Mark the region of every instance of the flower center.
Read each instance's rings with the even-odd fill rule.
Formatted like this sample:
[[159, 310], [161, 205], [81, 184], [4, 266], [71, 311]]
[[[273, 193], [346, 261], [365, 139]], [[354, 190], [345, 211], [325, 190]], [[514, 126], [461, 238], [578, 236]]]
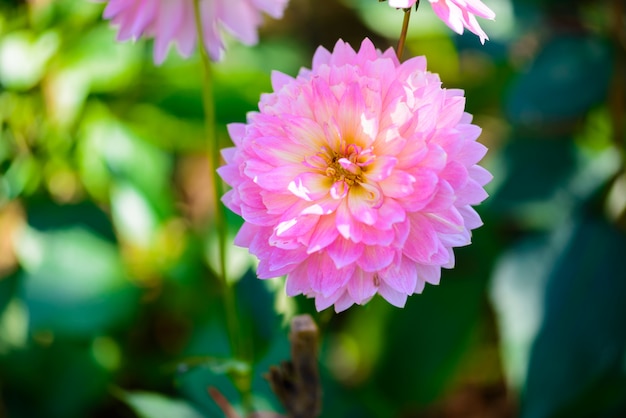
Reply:
[[345, 182], [348, 186], [352, 186], [357, 183], [361, 183], [363, 180], [361, 175], [363, 170], [357, 165], [345, 157], [341, 158], [334, 156], [328, 166], [325, 172], [328, 177], [332, 178], [334, 182], [341, 181]]
[[334, 183], [339, 182], [343, 182], [348, 186], [352, 186], [356, 184], [362, 184], [365, 180], [362, 172], [367, 171], [367, 166], [373, 161], [374, 157], [369, 150], [362, 150], [362, 148], [354, 144], [343, 145], [340, 150], [336, 151], [325, 149], [318, 154], [325, 161], [326, 165], [325, 174], [332, 179]]

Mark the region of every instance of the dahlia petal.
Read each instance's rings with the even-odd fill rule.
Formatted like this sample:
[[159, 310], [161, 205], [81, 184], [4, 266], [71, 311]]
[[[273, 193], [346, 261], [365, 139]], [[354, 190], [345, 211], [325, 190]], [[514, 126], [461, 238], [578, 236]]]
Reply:
[[363, 238], [362, 233], [360, 228], [355, 221], [355, 219], [351, 216], [350, 211], [348, 208], [347, 202], [343, 201], [337, 208], [335, 220], [336, 220], [336, 227], [338, 232], [345, 238], [350, 240], [355, 243], [361, 242]]
[[373, 181], [381, 181], [385, 179], [390, 176], [393, 172], [394, 167], [398, 164], [398, 159], [394, 157], [386, 156], [381, 156], [375, 160], [373, 164], [367, 166], [367, 178]]
[[292, 77], [283, 73], [279, 71], [273, 70], [271, 73], [271, 81], [272, 87], [274, 91], [279, 91], [285, 86], [289, 84], [295, 80]]
[[375, 226], [370, 226], [360, 224], [359, 230], [361, 233], [361, 242], [366, 245], [371, 246], [389, 246], [393, 243], [395, 238], [397, 234], [394, 229], [381, 229]]
[[358, 142], [362, 135], [362, 125], [365, 112], [366, 106], [362, 92], [358, 83], [352, 82], [347, 88], [340, 101], [337, 111], [339, 112], [337, 118], [340, 122], [340, 129], [345, 139], [356, 141], [358, 145], [364, 146], [368, 146], [368, 143]]
[[265, 12], [269, 15], [275, 18], [281, 18], [287, 5], [288, 0], [252, 0], [252, 2], [256, 8]]
[[397, 307], [403, 308], [406, 303], [407, 298], [407, 294], [400, 292], [394, 289], [390, 286], [384, 282], [382, 282], [378, 288], [378, 293], [386, 300], [391, 304]]
[[303, 152], [314, 156], [326, 143], [325, 133], [320, 124], [310, 119], [306, 118], [290, 117], [285, 122], [284, 129], [288, 137], [294, 142], [300, 145]]
[[438, 251], [439, 241], [435, 230], [431, 223], [422, 215], [409, 214], [411, 233], [410, 231], [411, 239], [408, 238], [403, 249], [404, 254], [416, 262], [426, 264], [430, 264], [433, 256]]
[[306, 215], [304, 216], [299, 216], [295, 218], [287, 219], [281, 222], [274, 228], [274, 232], [270, 240], [270, 245], [276, 246], [280, 247], [283, 241], [293, 241], [293, 238], [300, 237], [316, 227], [319, 221], [319, 216], [313, 215]]
[[[195, 25], [190, 25], [183, 23], [178, 29], [176, 42], [177, 50], [181, 56], [188, 58], [192, 54], [195, 47], [197, 35]], [[195, 20], [193, 7], [186, 7], [183, 11], [182, 22], [188, 22]]]
[[332, 197], [326, 197], [318, 200], [312, 204], [307, 204], [305, 208], [299, 213], [302, 215], [310, 214], [321, 215], [327, 215], [331, 214], [336, 211], [338, 207], [342, 202]]
[[425, 213], [430, 213], [443, 211], [449, 208], [454, 205], [456, 201], [456, 197], [454, 189], [450, 185], [447, 181], [442, 181], [437, 185], [436, 191], [433, 195], [431, 200], [423, 207], [421, 211]]
[[[413, 194], [414, 190], [413, 183], [416, 183], [416, 178], [407, 172], [403, 171], [395, 170], [385, 179], [379, 183], [384, 195], [393, 198], [400, 199]], [[433, 175], [427, 183], [433, 185], [436, 183], [436, 176]]]
[[465, 225], [469, 230], [475, 229], [483, 225], [482, 221], [480, 217], [476, 211], [468, 205], [467, 206], [457, 207], [459, 213], [463, 216]]
[[487, 151], [487, 148], [483, 145], [477, 142], [472, 142], [466, 143], [456, 156], [459, 162], [467, 166], [469, 166], [477, 163], [483, 158]]
[[[455, 265], [455, 256], [453, 251], [451, 248], [447, 248], [447, 249], [442, 247], [440, 254], [441, 255], [440, 260], [437, 260], [437, 263], [441, 265], [441, 267], [450, 269], [454, 267]], [[447, 254], [443, 254], [444, 251], [447, 251]]]
[[307, 259], [308, 255], [303, 249], [297, 250], [295, 251], [291, 250], [274, 249], [273, 254], [268, 260], [268, 269], [270, 273], [267, 277], [275, 277], [284, 275], [289, 273]]
[[399, 223], [393, 225], [394, 239], [392, 242], [394, 248], [403, 248], [410, 234], [410, 221], [407, 217], [403, 222]]
[[238, 246], [245, 247], [250, 247], [250, 246], [254, 239], [258, 237], [261, 227], [250, 223], [244, 223], [236, 235], [234, 239], [234, 244]]
[[447, 247], [460, 247], [468, 245], [471, 243], [471, 237], [470, 232], [464, 229], [463, 231], [452, 234], [442, 234], [444, 233], [439, 234], [439, 238], [442, 244]]
[[362, 257], [365, 247], [361, 244], [355, 244], [348, 240], [342, 237], [338, 237], [330, 244], [326, 247], [326, 251], [338, 269], [352, 264]]
[[451, 97], [447, 99], [444, 106], [441, 110], [440, 116], [437, 122], [437, 128], [440, 129], [450, 128], [456, 126], [460, 121], [464, 113], [465, 103], [465, 97]]
[[318, 254], [317, 258], [311, 259], [317, 262], [309, 262], [308, 274], [312, 290], [321, 295], [327, 297], [333, 294], [338, 290], [342, 290], [354, 273], [355, 266], [349, 266], [339, 269], [336, 268], [330, 257], [324, 254]]
[[221, 200], [226, 207], [241, 217], [241, 208], [238, 194], [233, 190], [231, 189], [222, 196]]
[[322, 216], [312, 234], [307, 244], [308, 248], [307, 250], [309, 254], [318, 252], [333, 243], [339, 236], [339, 231], [334, 226], [335, 221], [332, 216]]
[[482, 167], [477, 165], [468, 168], [469, 176], [480, 185], [483, 186], [490, 182], [493, 178], [492, 174]]
[[230, 137], [237, 147], [241, 146], [243, 138], [245, 138], [246, 134], [246, 125], [242, 123], [231, 123], [227, 125], [227, 129]]
[[295, 296], [299, 294], [307, 293], [310, 289], [308, 274], [308, 263], [304, 262], [291, 271], [287, 277], [285, 285], [286, 294], [289, 296]]
[[[254, 178], [254, 182], [260, 187], [266, 190], [280, 192], [280, 191], [289, 190], [289, 185], [300, 175], [299, 171], [303, 171], [305, 167], [300, 167], [289, 165], [276, 167], [265, 173], [258, 173]], [[251, 167], [248, 164], [246, 168]], [[246, 163], [250, 164], [250, 162]]]
[[457, 191], [457, 199], [456, 204], [460, 206], [469, 205], [476, 205], [480, 203], [485, 200], [488, 196], [487, 192], [484, 189], [479, 183], [472, 179], [470, 179], [465, 186], [461, 189]]
[[364, 184], [362, 184], [357, 187], [350, 188], [348, 195], [348, 204], [351, 214], [359, 221], [367, 225], [372, 225], [378, 220], [378, 211], [376, 210], [381, 198], [381, 192], [375, 187]]
[[417, 193], [413, 193], [409, 196], [405, 196], [402, 202], [407, 210], [412, 211], [417, 211], [421, 209], [430, 201], [431, 201], [437, 190], [437, 184], [439, 180], [437, 175], [434, 171], [427, 169], [415, 169], [412, 174], [414, 179], [413, 190], [417, 191]]
[[441, 271], [441, 267], [439, 266], [416, 264], [416, 268], [418, 276], [421, 280], [428, 283], [433, 285], [437, 285], [440, 283]]
[[464, 11], [463, 21], [463, 25], [476, 35], [480, 37], [479, 38], [482, 45], [485, 41], [489, 39], [486, 33], [482, 29], [479, 24], [475, 16]]
[[396, 252], [394, 249], [387, 247], [369, 245], [364, 247], [363, 255], [357, 261], [358, 266], [366, 272], [375, 272], [380, 271], [388, 267], [393, 262]]
[[393, 121], [388, 121], [389, 126], [379, 129], [379, 133], [374, 142], [372, 147], [378, 154], [383, 155], [395, 156], [402, 152], [402, 157], [404, 160], [405, 154], [404, 152], [407, 140], [400, 135], [398, 128]]
[[134, 5], [130, 2], [122, 0], [110, 0], [107, 4], [103, 12], [103, 18], [110, 19], [114, 17], [129, 7]]
[[175, 2], [162, 2], [160, 12], [156, 18], [156, 28], [157, 36], [155, 36], [154, 51], [154, 60], [157, 65], [161, 64], [164, 60], [168, 51], [170, 44], [174, 39], [179, 28], [183, 23], [184, 7], [182, 7]]
[[467, 183], [468, 177], [468, 171], [466, 167], [462, 164], [456, 161], [450, 161], [446, 166], [442, 172], [440, 173], [440, 177], [446, 180], [450, 184], [453, 189], [458, 189], [462, 187]]
[[246, 2], [236, 2], [231, 1], [227, 2], [223, 2], [220, 15], [220, 20], [224, 28], [243, 43], [247, 45], [252, 45], [258, 43], [258, 34], [256, 29], [260, 23], [260, 16], [254, 6]]
[[495, 19], [496, 14], [488, 7], [479, 0], [465, 0], [467, 7], [468, 12], [475, 15], [483, 18], [492, 20]]
[[476, 16], [492, 20], [495, 18], [495, 13], [488, 7], [479, 0], [429, 0], [434, 11], [441, 20], [457, 33], [462, 34], [464, 27], [480, 37], [480, 41], [484, 44], [484, 42], [488, 37], [481, 28], [476, 18]]
[[402, 64], [398, 70], [398, 76], [400, 79], [407, 78], [414, 74], [418, 74], [426, 72], [427, 61], [425, 56], [416, 56], [408, 59]]
[[[131, 4], [131, 7], [135, 7], [135, 13], [131, 14], [129, 13], [121, 16], [123, 17], [127, 16], [128, 18], [122, 22], [120, 22], [120, 27], [117, 38], [118, 40], [122, 41], [130, 39], [137, 40], [154, 18], [157, 11], [158, 2], [152, 1], [145, 1], [143, 4], [139, 3]], [[143, 9], [138, 13], [138, 8]]]
[[330, 63], [331, 56], [331, 52], [325, 48], [320, 45], [316, 50], [313, 56], [312, 63], [312, 70], [314, 71], [318, 69], [322, 65], [326, 65]]
[[304, 159], [301, 147], [298, 147], [289, 143], [289, 139], [282, 136], [270, 136], [266, 137], [260, 137], [251, 144], [254, 148], [251, 150], [255, 156], [271, 165], [276, 166], [283, 165], [287, 162], [295, 164], [301, 164]]
[[334, 308], [336, 313], [339, 313], [344, 311], [354, 304], [355, 302], [352, 297], [351, 297], [347, 291], [344, 291], [344, 293], [337, 300], [334, 305], [336, 307]]
[[450, 207], [445, 210], [433, 213], [429, 213], [424, 215], [433, 226], [436, 231], [440, 233], [451, 234], [457, 234], [462, 232], [465, 230], [464, 223], [464, 219], [455, 207]]
[[348, 65], [355, 61], [357, 57], [356, 51], [348, 44], [340, 39], [335, 45], [329, 63], [336, 67], [341, 67], [345, 65]]
[[387, 230], [391, 228], [394, 224], [402, 222], [406, 219], [406, 213], [403, 207], [395, 200], [391, 198], [385, 198], [382, 205], [379, 209], [379, 216], [377, 221], [374, 226], [377, 229], [383, 230]]
[[331, 179], [318, 173], [310, 172], [305, 172], [300, 174], [294, 179], [288, 183], [287, 190], [288, 190], [298, 197], [309, 202], [321, 199], [329, 193], [329, 189], [332, 183]]
[[429, 0], [436, 15], [454, 31], [459, 34], [463, 33], [462, 11], [453, 1], [441, 0]]
[[418, 282], [418, 276], [415, 263], [406, 257], [401, 257], [400, 261], [389, 266], [379, 273], [379, 277], [388, 285], [399, 292], [409, 295], [413, 293]]
[[[295, 206], [301, 207], [298, 204], [302, 204], [302, 200], [296, 196], [288, 194], [277, 194], [264, 190], [260, 192], [260, 195], [262, 203], [266, 209], [268, 214], [275, 215], [281, 215], [288, 211], [299, 213], [302, 213], [295, 208]], [[217, 172], [222, 175], [220, 171]]]
[[[117, 40], [137, 39], [142, 36], [155, 39], [154, 60], [158, 65], [164, 61], [171, 43], [175, 44], [178, 51], [183, 57], [188, 57], [195, 47], [197, 38], [193, 2], [186, 0], [173, 1], [169, 0], [109, 0], [102, 16], [110, 20], [115, 26], [119, 26]], [[288, 0], [241, 0], [236, 2], [227, 0], [200, 1], [200, 12], [204, 39], [209, 55], [216, 60], [221, 58], [224, 48], [220, 28], [224, 28], [245, 44], [255, 44], [258, 40], [258, 28], [262, 22], [262, 11], [274, 17], [281, 17]]]
[[374, 273], [367, 273], [360, 269], [356, 269], [352, 277], [348, 283], [347, 290], [350, 295], [356, 304], [363, 304], [370, 300], [376, 293], [379, 287], [375, 284]]
[[315, 294], [315, 305], [317, 311], [321, 311], [326, 309], [336, 303], [340, 297], [344, 296], [345, 290], [343, 289], [338, 289], [334, 294], [327, 296], [320, 294]]
[[399, 8], [409, 8], [413, 6], [416, 2], [418, 0], [389, 0], [389, 5], [390, 7]]

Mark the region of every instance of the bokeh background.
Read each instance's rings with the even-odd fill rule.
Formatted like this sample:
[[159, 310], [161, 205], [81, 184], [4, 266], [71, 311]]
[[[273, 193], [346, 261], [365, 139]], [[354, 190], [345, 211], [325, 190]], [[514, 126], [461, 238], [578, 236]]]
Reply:
[[[328, 310], [317, 314], [310, 300], [284, 298], [281, 280], [257, 281], [253, 261], [244, 249], [229, 248], [228, 259], [248, 358], [232, 360], [225, 325], [222, 289], [213, 275], [216, 244], [208, 148], [204, 135], [199, 56], [184, 61], [173, 53], [161, 67], [153, 66], [150, 42], [116, 43], [114, 29], [100, 19], [104, 4], [81, 0], [3, 0], [0, 4], [0, 417], [24, 418], [133, 417], [222, 417], [206, 387], [217, 387], [235, 406], [241, 402], [232, 380], [251, 373], [255, 407], [261, 410], [281, 410], [262, 374], [289, 356], [288, 321], [295, 313], [312, 313], [322, 331], [320, 359], [324, 417], [626, 417], [626, 99], [626, 8], [623, 0], [484, 0], [497, 14], [496, 22], [480, 22], [491, 39], [483, 47], [474, 34], [456, 35], [434, 16], [426, 0], [412, 16], [405, 57], [426, 54], [430, 71], [439, 72], [446, 87], [465, 89], [468, 110], [484, 130], [480, 140], [491, 149], [483, 163], [494, 175], [489, 199], [478, 208], [486, 225], [475, 232], [472, 246], [457, 249], [457, 268], [444, 271], [440, 286], [427, 286], [423, 294], [410, 297], [404, 310], [395, 308], [378, 298], [337, 315]], [[270, 91], [269, 73], [275, 69], [294, 76], [301, 66], [309, 67], [316, 46], [331, 47], [339, 37], [357, 46], [366, 35], [381, 49], [396, 45], [403, 14], [375, 0], [291, 0], [284, 19], [265, 22], [259, 46], [248, 48], [231, 41], [224, 61], [213, 67], [219, 140], [227, 147], [226, 123], [245, 120], [246, 112], [256, 109], [260, 93]], [[233, 237], [242, 221], [229, 213], [229, 232]]]

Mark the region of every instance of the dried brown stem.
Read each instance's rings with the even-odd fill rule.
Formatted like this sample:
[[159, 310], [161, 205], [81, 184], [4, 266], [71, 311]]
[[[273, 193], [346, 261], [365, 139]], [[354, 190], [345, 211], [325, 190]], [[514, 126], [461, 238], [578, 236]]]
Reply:
[[301, 315], [293, 318], [291, 324], [291, 331], [289, 336], [291, 344], [291, 361], [284, 362], [279, 366], [273, 366], [266, 377], [280, 401], [286, 409], [289, 418], [317, 418], [321, 412], [321, 389], [318, 368], [318, 349], [319, 331], [313, 319], [308, 315]]

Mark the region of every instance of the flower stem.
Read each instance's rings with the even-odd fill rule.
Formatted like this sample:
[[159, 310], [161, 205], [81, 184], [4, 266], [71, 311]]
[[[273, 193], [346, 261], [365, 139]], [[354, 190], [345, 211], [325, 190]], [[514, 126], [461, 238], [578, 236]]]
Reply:
[[404, 11], [404, 17], [401, 32], [398, 43], [396, 51], [397, 56], [399, 61], [401, 62], [408, 29], [409, 21], [410, 20], [411, 8], [405, 8]]
[[[220, 146], [216, 132], [216, 122], [213, 89], [212, 67], [210, 58], [208, 54], [204, 38], [200, 6], [200, 0], [194, 0], [194, 7], [195, 23], [198, 40], [198, 44], [203, 73], [203, 81], [202, 94], [207, 138], [209, 145], [210, 162], [214, 194], [213, 198], [214, 204], [214, 223], [218, 237], [218, 270], [216, 274], [222, 286], [226, 321], [229, 339], [233, 355], [240, 360], [249, 360], [247, 354], [240, 338], [238, 319], [233, 288], [228, 280], [226, 262], [226, 249], [227, 227], [225, 210], [220, 200], [222, 192], [222, 185], [216, 170], [220, 163]], [[238, 386], [244, 400], [248, 398], [250, 386], [247, 381], [250, 380], [243, 378]]]
[[613, 128], [613, 134], [616, 147], [621, 151], [622, 159], [622, 170], [626, 172], [626, 125], [624, 122], [624, 113], [626, 110], [626, 97], [625, 93], [626, 87], [626, 32], [622, 20], [625, 10], [623, 0], [613, 0], [612, 5], [612, 16], [613, 14], [612, 27], [615, 53], [614, 66], [611, 94], [611, 106], [610, 104]]

